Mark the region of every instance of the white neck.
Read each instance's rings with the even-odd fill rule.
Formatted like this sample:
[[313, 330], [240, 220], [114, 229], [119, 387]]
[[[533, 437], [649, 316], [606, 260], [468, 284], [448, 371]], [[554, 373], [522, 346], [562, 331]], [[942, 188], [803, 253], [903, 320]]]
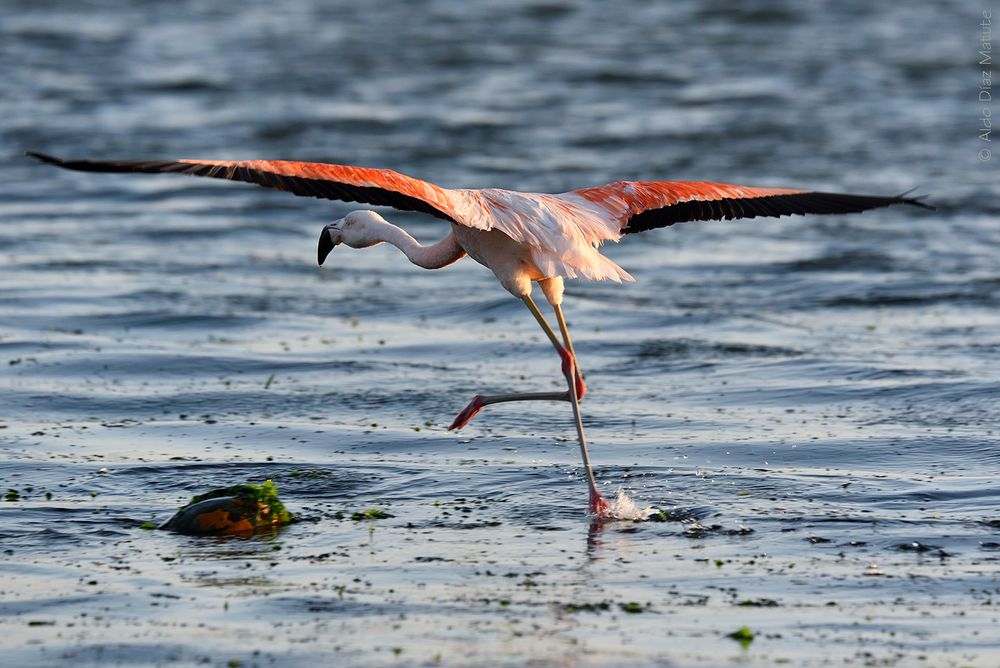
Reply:
[[426, 269], [437, 269], [450, 265], [465, 256], [465, 251], [458, 243], [454, 234], [450, 232], [445, 238], [438, 242], [429, 246], [423, 246], [403, 229], [389, 223], [379, 224], [374, 232], [377, 239], [395, 246], [403, 252], [411, 263]]

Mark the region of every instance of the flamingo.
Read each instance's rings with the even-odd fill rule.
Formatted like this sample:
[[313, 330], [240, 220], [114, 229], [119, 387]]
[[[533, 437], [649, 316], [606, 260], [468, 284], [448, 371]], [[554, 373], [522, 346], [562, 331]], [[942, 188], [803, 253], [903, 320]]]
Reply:
[[[524, 303], [559, 355], [567, 391], [476, 395], [451, 423], [448, 431], [461, 429], [487, 405], [516, 401], [563, 401], [571, 404], [589, 495], [589, 512], [597, 518], [610, 517], [611, 508], [598, 489], [590, 460], [579, 404], [587, 392], [563, 313], [564, 279], [635, 281], [631, 275], [599, 251], [603, 242], [618, 242], [624, 236], [689, 221], [768, 217], [796, 214], [848, 214], [899, 203], [932, 209], [918, 197], [845, 194], [785, 188], [767, 188], [698, 181], [622, 181], [555, 194], [527, 193], [496, 188], [474, 189], [449, 189], [390, 170], [321, 163], [269, 160], [163, 160], [159, 161], [65, 160], [30, 151], [27, 155], [65, 169], [95, 172], [173, 173], [241, 181], [312, 197], [382, 206], [428, 214], [450, 223], [450, 232], [437, 243], [425, 246], [372, 210], [355, 210], [324, 227], [317, 246], [320, 266], [338, 244], [360, 249], [387, 242], [400, 250], [412, 264], [428, 269], [444, 268], [467, 255], [491, 270], [504, 288]], [[558, 335], [530, 296], [536, 282], [554, 312]]]

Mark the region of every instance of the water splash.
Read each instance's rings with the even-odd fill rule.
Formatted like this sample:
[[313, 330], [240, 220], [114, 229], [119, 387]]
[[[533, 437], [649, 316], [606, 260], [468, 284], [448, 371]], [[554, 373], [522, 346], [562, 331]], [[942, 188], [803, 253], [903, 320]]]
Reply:
[[644, 521], [657, 512], [657, 509], [651, 506], [640, 508], [624, 490], [620, 489], [617, 494], [616, 498], [609, 504], [610, 506], [604, 517], [608, 519], [626, 520], [633, 521]]

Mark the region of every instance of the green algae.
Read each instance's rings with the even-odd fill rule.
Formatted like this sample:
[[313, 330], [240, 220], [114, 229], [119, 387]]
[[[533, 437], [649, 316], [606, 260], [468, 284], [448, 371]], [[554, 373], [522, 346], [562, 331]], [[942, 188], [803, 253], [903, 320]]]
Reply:
[[274, 529], [293, 521], [293, 517], [279, 499], [277, 486], [270, 479], [260, 485], [242, 484], [216, 489], [195, 496], [160, 528], [191, 535], [249, 535], [262, 530]]
[[755, 634], [747, 626], [743, 626], [735, 631], [727, 634], [727, 637], [740, 642], [743, 647], [747, 647], [754, 640]]
[[373, 508], [360, 512], [356, 512], [351, 515], [351, 519], [355, 521], [370, 520], [384, 519], [393, 517], [393, 515], [381, 509]]
[[293, 518], [279, 498], [278, 489], [275, 483], [270, 479], [259, 485], [246, 483], [223, 488], [219, 488], [193, 497], [188, 505], [192, 505], [207, 500], [226, 497], [237, 497], [249, 501], [254, 501], [268, 509], [272, 522], [276, 521], [280, 524], [289, 523]]

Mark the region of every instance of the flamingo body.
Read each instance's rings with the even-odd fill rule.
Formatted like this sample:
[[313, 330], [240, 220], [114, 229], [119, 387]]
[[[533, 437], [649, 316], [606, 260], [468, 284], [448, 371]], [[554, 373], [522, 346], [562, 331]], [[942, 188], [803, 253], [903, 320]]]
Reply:
[[[518, 393], [475, 397], [454, 421], [449, 429], [463, 428], [483, 407], [495, 403], [530, 400], [571, 402], [590, 494], [590, 511], [598, 517], [609, 515], [609, 505], [598, 492], [588, 453], [578, 402], [586, 391], [561, 308], [564, 279], [634, 281], [626, 271], [600, 253], [602, 243], [619, 241], [625, 235], [689, 221], [746, 218], [814, 213], [851, 213], [900, 203], [930, 208], [917, 197], [856, 195], [783, 188], [763, 188], [708, 182], [681, 181], [617, 182], [557, 194], [525, 193], [501, 189], [448, 189], [389, 170], [332, 164], [268, 160], [68, 161], [29, 151], [32, 157], [67, 169], [102, 172], [177, 173], [250, 182], [304, 196], [358, 202], [426, 213], [451, 222], [451, 232], [436, 244], [425, 247], [400, 228], [371, 211], [354, 211], [325, 227], [319, 241], [318, 258], [320, 265], [337, 244], [361, 248], [387, 242], [399, 248], [413, 264], [432, 270], [446, 266], [468, 255], [492, 271], [506, 290], [523, 300], [561, 357], [567, 392]], [[531, 300], [532, 284], [538, 283], [555, 313], [559, 331], [558, 336]]]

